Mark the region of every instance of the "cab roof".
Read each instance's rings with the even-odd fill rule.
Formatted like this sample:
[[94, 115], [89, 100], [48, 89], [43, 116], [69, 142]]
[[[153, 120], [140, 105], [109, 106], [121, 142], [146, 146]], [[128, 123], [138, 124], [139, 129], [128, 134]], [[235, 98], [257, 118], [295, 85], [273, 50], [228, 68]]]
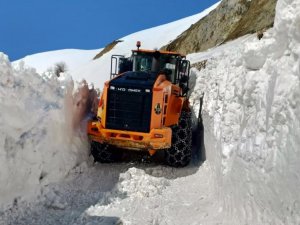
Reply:
[[184, 57], [186, 56], [181, 54], [180, 53], [168, 51], [160, 50], [153, 50], [143, 49], [140, 49], [136, 50], [132, 50], [132, 52], [137, 52], [152, 53], [159, 52], [161, 54], [168, 55], [172, 55]]

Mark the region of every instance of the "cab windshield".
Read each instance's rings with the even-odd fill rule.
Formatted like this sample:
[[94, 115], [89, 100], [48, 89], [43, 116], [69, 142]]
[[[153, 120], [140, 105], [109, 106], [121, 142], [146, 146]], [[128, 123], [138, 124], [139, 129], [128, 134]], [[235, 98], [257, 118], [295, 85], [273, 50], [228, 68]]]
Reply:
[[165, 74], [170, 81], [175, 82], [176, 73], [177, 55], [162, 54], [158, 52], [151, 53], [139, 52], [134, 52], [133, 57], [133, 71], [139, 72], [140, 71], [148, 72], [152, 72], [156, 73], [161, 72]]

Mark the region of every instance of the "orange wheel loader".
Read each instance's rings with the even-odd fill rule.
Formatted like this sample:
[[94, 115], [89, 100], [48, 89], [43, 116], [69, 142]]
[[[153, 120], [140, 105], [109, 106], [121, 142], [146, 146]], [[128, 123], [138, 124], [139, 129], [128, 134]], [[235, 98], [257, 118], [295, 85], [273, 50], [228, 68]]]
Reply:
[[88, 135], [91, 141], [91, 153], [96, 161], [105, 162], [113, 162], [117, 157], [118, 153], [118, 149], [124, 149], [140, 151], [148, 151], [151, 156], [158, 151], [164, 151], [166, 163], [171, 166], [176, 167], [182, 167], [187, 165], [191, 161], [192, 145], [191, 114], [188, 99], [190, 62], [183, 55], [174, 52], [140, 49], [141, 43], [137, 41], [137, 49], [132, 51], [132, 56], [127, 58], [120, 55], [113, 55], [111, 59], [111, 79], [105, 83], [98, 106], [97, 119], [88, 123]]

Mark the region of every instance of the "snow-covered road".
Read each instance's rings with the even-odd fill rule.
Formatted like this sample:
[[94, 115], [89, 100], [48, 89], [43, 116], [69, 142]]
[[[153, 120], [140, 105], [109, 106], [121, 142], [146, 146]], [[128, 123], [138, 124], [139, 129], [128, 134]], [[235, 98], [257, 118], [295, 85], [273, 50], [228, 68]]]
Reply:
[[43, 188], [41, 197], [35, 202], [31, 203], [21, 202], [16, 202], [13, 207], [1, 215], [0, 225], [5, 224], [9, 225], [18, 224], [39, 224], [43, 225], [52, 224], [119, 224], [171, 224], [200, 224], [194, 221], [204, 221], [208, 216], [211, 222], [211, 217], [215, 217], [217, 221], [221, 219], [216, 211], [219, 207], [211, 188], [215, 186], [209, 183], [213, 181], [210, 176], [211, 173], [208, 164], [202, 162], [195, 156], [193, 162], [188, 167], [180, 169], [176, 169], [161, 165], [157, 162], [130, 162], [115, 164], [96, 164], [91, 168], [84, 170], [72, 171], [67, 180], [59, 184], [51, 185]]

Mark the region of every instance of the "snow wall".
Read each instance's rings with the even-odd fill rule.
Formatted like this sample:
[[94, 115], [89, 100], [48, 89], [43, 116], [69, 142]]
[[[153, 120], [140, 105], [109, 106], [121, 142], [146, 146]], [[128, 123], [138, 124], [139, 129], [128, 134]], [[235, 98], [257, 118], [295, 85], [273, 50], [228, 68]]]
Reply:
[[[224, 218], [224, 224], [300, 224], [300, 218], [300, 111], [300, 2], [295, 0], [279, 0], [276, 9], [276, 16], [274, 28], [265, 33], [263, 39], [259, 40], [254, 36], [249, 36], [246, 40], [230, 44], [214, 54], [205, 57], [201, 54], [190, 55], [190, 59], [195, 62], [207, 59], [206, 67], [200, 71], [193, 68], [192, 74], [198, 78], [191, 98], [193, 102], [197, 100], [203, 91], [204, 95], [203, 116], [205, 134], [205, 144], [207, 160], [211, 167], [218, 187], [217, 194], [221, 206], [219, 210]], [[195, 109], [197, 113], [197, 104]]]
[[[6, 55], [0, 53], [0, 207], [5, 207], [16, 201], [33, 196], [37, 196], [42, 187], [52, 182], [56, 182], [63, 178], [74, 168], [80, 166], [88, 159], [88, 144], [86, 140], [86, 134], [80, 134], [80, 132], [74, 132], [74, 128], [78, 130], [78, 117], [82, 117], [86, 100], [81, 93], [73, 95], [73, 82], [70, 78], [60, 81], [55, 77], [48, 77], [37, 74], [34, 69], [25, 69], [21, 63], [18, 69], [14, 69], [11, 65]], [[86, 84], [78, 90], [87, 90]]]
[[[197, 80], [191, 98], [196, 113], [198, 106], [197, 102], [202, 92], [204, 93], [203, 118], [205, 133], [205, 144], [207, 161], [201, 166], [195, 175], [182, 178], [184, 183], [194, 187], [196, 195], [200, 195], [195, 177], [202, 182], [204, 177], [210, 180], [208, 193], [212, 196], [208, 205], [217, 204], [218, 208], [212, 212], [223, 224], [300, 224], [300, 195], [298, 190], [300, 186], [300, 89], [299, 85], [300, 75], [300, 3], [295, 0], [278, 0], [277, 10], [274, 28], [265, 33], [263, 39], [259, 41], [256, 37], [251, 36], [230, 46], [226, 45], [219, 46], [216, 52], [204, 57], [202, 53], [188, 56], [193, 63], [207, 59], [206, 67], [200, 71], [193, 69], [192, 73]], [[70, 110], [73, 100], [60, 88], [61, 84], [55, 79], [46, 81], [32, 70], [24, 69], [14, 70], [5, 56], [1, 54], [0, 65], [0, 196], [0, 204], [9, 203], [25, 193], [32, 193], [43, 185], [61, 179], [75, 167], [86, 159], [86, 152], [80, 147], [85, 142], [71, 133]], [[144, 171], [130, 169], [128, 173], [137, 174], [132, 183], [137, 190], [143, 190], [145, 186], [134, 185], [144, 178]], [[169, 185], [155, 179], [153, 187], [162, 190]], [[119, 182], [119, 189], [128, 192], [127, 179]], [[206, 209], [200, 209], [188, 217], [195, 217]], [[184, 187], [179, 178], [174, 181], [180, 184], [173, 188]], [[202, 224], [217, 224], [208, 218], [210, 222]], [[183, 193], [190, 191], [185, 189]], [[182, 189], [178, 188], [180, 194]]]

